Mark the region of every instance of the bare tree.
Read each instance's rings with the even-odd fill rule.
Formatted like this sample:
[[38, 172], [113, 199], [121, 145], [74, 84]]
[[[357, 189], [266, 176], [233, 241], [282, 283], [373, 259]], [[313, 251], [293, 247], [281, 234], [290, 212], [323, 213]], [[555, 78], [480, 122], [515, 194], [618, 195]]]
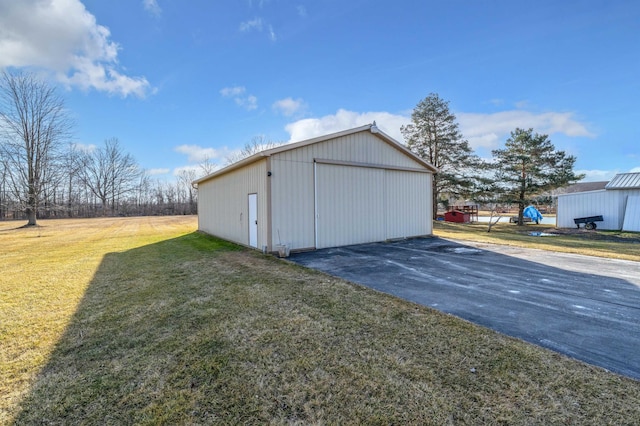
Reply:
[[124, 196], [135, 192], [142, 171], [132, 156], [123, 151], [117, 138], [112, 138], [105, 141], [104, 146], [86, 155], [83, 164], [83, 182], [100, 201], [103, 209], [103, 215], [107, 215], [109, 212], [114, 213], [117, 209], [118, 204]]
[[218, 165], [212, 162], [212, 161], [208, 156], [204, 158], [204, 160], [199, 165], [200, 173], [198, 173], [199, 177], [207, 176], [208, 175], [214, 172], [218, 167]]
[[269, 140], [263, 135], [259, 135], [252, 138], [250, 142], [246, 143], [243, 148], [239, 151], [226, 157], [225, 165], [229, 165], [262, 151], [274, 148], [278, 146], [283, 145], [283, 142], [276, 142]]
[[196, 191], [192, 184], [193, 181], [197, 179], [197, 172], [193, 169], [183, 169], [178, 173], [177, 177], [178, 181], [178, 185], [184, 190], [185, 190], [188, 198], [188, 214], [196, 214]]
[[0, 134], [2, 138], [0, 153], [7, 171], [7, 178], [12, 193], [23, 207], [28, 219], [28, 225], [36, 225], [38, 211], [43, 193], [47, 187], [49, 178], [53, 177], [59, 149], [65, 140], [69, 137], [71, 126], [63, 101], [54, 88], [31, 73], [11, 73], [4, 70], [0, 78]]

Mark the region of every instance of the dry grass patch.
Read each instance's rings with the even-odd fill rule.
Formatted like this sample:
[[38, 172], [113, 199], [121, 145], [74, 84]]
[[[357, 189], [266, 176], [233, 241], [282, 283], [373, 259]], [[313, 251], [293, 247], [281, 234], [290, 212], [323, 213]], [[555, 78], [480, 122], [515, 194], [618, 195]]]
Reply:
[[[434, 235], [439, 237], [532, 248], [610, 258], [640, 261], [640, 233], [616, 231], [590, 231], [582, 229], [558, 229], [544, 225], [527, 224], [523, 226], [506, 223], [501, 223], [494, 225], [490, 233], [487, 232], [488, 223], [480, 223], [464, 224], [436, 221], [434, 225]], [[530, 232], [541, 232], [553, 234], [555, 236], [531, 236]]]
[[[75, 301], [50, 318], [62, 318], [50, 345], [39, 346], [39, 358], [33, 357], [20, 369], [13, 363], [19, 352], [3, 352], [7, 341], [17, 348], [28, 346], [28, 332], [15, 322], [2, 337], [2, 395], [20, 385], [23, 391], [2, 402], [0, 420], [21, 424], [44, 423], [85, 424], [205, 424], [220, 423], [323, 424], [485, 424], [636, 424], [640, 422], [640, 384], [440, 313], [196, 233], [155, 224], [155, 233], [141, 237], [153, 219], [138, 219], [143, 222], [137, 230], [113, 229], [100, 237], [78, 242], [96, 263], [80, 273], [76, 285], [64, 291]], [[36, 293], [59, 273], [42, 267], [43, 281], [30, 285], [30, 293]], [[55, 239], [61, 252], [67, 233], [62, 231]], [[11, 279], [0, 282], [16, 291], [20, 285]], [[29, 314], [43, 315], [35, 304]], [[58, 255], [61, 263], [69, 262], [68, 256]]]

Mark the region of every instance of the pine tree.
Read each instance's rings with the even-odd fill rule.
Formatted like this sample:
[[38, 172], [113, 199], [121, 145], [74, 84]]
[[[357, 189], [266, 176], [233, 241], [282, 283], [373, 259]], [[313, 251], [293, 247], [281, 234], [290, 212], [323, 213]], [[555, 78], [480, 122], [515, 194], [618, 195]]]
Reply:
[[506, 142], [504, 149], [493, 150], [495, 174], [495, 181], [499, 189], [501, 197], [504, 202], [518, 204], [518, 224], [523, 225], [523, 213], [525, 206], [529, 204], [534, 197], [546, 192], [575, 182], [583, 178], [583, 175], [576, 175], [573, 170], [576, 158], [561, 151], [557, 151], [549, 139], [548, 135], [533, 133], [533, 129], [524, 130], [517, 127]]
[[474, 177], [481, 166], [481, 162], [462, 135], [457, 124], [455, 115], [449, 111], [449, 102], [442, 99], [435, 93], [431, 93], [416, 105], [411, 116], [412, 123], [401, 127], [401, 131], [407, 142], [407, 146], [416, 154], [437, 168], [437, 172], [434, 175], [432, 192], [433, 198], [433, 217], [436, 217], [438, 204], [442, 196], [465, 197], [474, 185]]

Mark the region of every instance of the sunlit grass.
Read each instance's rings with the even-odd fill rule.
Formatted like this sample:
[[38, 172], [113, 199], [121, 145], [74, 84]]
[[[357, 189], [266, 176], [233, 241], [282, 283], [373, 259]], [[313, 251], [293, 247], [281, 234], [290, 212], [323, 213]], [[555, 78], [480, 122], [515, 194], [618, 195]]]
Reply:
[[[434, 224], [434, 235], [439, 237], [533, 248], [611, 258], [640, 261], [640, 233], [622, 232], [614, 231], [560, 230], [548, 225], [527, 224], [523, 226], [507, 223], [500, 223], [493, 226], [491, 232], [487, 232], [488, 223], [478, 223], [466, 224], [437, 221]], [[531, 236], [532, 232], [554, 233], [554, 236]]]
[[45, 221], [41, 229], [11, 229], [11, 225], [0, 223], [2, 246], [0, 284], [0, 423], [37, 424], [405, 424], [636, 424], [640, 422], [640, 384], [452, 317], [197, 233], [193, 217]]

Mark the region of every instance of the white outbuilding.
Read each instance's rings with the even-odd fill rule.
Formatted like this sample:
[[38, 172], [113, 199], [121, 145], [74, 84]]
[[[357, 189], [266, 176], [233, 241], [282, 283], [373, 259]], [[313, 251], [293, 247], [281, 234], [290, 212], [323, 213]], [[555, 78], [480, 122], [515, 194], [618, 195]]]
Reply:
[[557, 222], [557, 227], [562, 228], [575, 227], [574, 220], [576, 218], [595, 216], [602, 216], [603, 221], [596, 224], [598, 229], [609, 230], [619, 230], [640, 232], [640, 173], [623, 173], [617, 175], [601, 190], [558, 195]]
[[378, 129], [376, 123], [263, 151], [195, 181], [198, 189], [198, 227], [200, 231], [267, 252], [277, 252], [285, 244], [289, 250], [308, 250], [428, 235], [432, 235], [432, 181], [435, 168], [415, 155], [403, 145]]

